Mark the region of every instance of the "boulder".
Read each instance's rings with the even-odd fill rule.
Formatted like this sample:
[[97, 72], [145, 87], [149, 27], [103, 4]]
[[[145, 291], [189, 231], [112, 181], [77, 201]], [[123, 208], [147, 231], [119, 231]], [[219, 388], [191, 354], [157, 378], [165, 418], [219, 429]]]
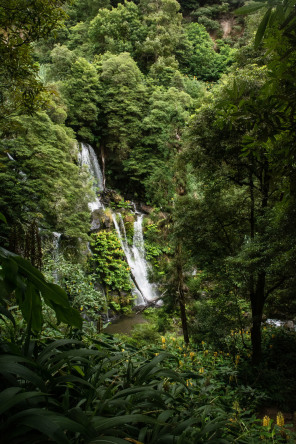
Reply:
[[93, 233], [97, 232], [101, 229], [110, 229], [112, 226], [112, 217], [111, 213], [107, 214], [101, 207], [101, 209], [97, 209], [92, 212], [92, 217], [91, 228], [90, 232]]
[[146, 205], [142, 203], [140, 205], [140, 210], [145, 213], [147, 214], [151, 214], [153, 211], [153, 207], [148, 205]]

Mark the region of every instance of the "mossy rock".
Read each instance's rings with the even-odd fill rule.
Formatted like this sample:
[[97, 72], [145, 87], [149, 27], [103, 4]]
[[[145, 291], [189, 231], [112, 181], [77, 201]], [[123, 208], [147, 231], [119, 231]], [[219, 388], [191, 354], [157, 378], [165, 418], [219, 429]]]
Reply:
[[102, 229], [111, 229], [113, 224], [111, 211], [100, 209], [99, 209], [92, 211], [92, 216], [91, 233], [94, 233], [99, 231]]

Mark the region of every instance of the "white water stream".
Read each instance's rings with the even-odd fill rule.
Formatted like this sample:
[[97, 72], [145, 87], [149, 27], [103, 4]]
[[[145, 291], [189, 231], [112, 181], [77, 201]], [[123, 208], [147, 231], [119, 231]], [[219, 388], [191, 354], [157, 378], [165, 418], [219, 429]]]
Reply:
[[97, 192], [100, 192], [104, 190], [103, 181], [103, 177], [97, 157], [93, 148], [89, 144], [81, 143], [81, 151], [79, 154], [79, 160], [81, 165], [86, 165], [93, 179], [94, 191], [96, 195], [96, 199], [88, 204], [91, 211], [93, 211], [97, 209], [104, 208], [104, 207], [100, 199], [97, 195]]
[[133, 244], [131, 248], [128, 244], [125, 229], [121, 214], [118, 212], [119, 223], [118, 225], [116, 214], [112, 213], [113, 222], [119, 238], [129, 266], [136, 284], [135, 288], [133, 292], [137, 297], [137, 305], [146, 304], [146, 303], [154, 300], [157, 296], [153, 284], [150, 283], [148, 279], [148, 264], [145, 258], [145, 253], [142, 224], [143, 220], [143, 215], [137, 215], [137, 219], [134, 223], [134, 229]]
[[[121, 214], [112, 213], [112, 217], [115, 228], [119, 238], [129, 266], [130, 267], [135, 285], [133, 292], [137, 299], [137, 305], [144, 304], [155, 299], [157, 296], [154, 285], [149, 282], [148, 277], [148, 264], [145, 258], [145, 251], [142, 224], [144, 215], [136, 213], [136, 219], [134, 223], [134, 229], [133, 244], [131, 248], [128, 244], [125, 227]], [[98, 160], [94, 150], [90, 145], [82, 143], [81, 146], [81, 152], [79, 158], [81, 165], [86, 165], [94, 180], [95, 191], [104, 191], [103, 178]], [[100, 208], [105, 209], [98, 195], [95, 201], [89, 203], [89, 208], [93, 211]], [[119, 221], [118, 224], [117, 217]]]

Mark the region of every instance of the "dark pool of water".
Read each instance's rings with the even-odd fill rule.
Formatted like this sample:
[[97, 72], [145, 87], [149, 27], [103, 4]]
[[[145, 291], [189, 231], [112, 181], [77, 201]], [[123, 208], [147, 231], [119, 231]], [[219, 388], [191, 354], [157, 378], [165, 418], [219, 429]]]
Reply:
[[130, 335], [132, 330], [133, 326], [137, 324], [147, 323], [148, 322], [146, 318], [145, 318], [143, 314], [139, 313], [140, 314], [133, 314], [121, 316], [119, 319], [109, 324], [103, 331], [105, 333], [112, 334], [119, 333], [123, 334]]

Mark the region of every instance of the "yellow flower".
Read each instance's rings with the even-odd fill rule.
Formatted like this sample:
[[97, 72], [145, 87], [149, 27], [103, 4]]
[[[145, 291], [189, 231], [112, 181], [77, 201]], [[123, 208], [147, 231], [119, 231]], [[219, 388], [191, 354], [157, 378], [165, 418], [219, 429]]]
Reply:
[[181, 366], [183, 366], [183, 363], [180, 359], [179, 364]]
[[155, 353], [155, 356], [158, 356], [159, 354], [160, 353]]
[[267, 427], [271, 424], [270, 423], [271, 420], [269, 416], [264, 416], [263, 421], [263, 426]]
[[277, 424], [279, 427], [283, 427], [284, 425], [284, 417], [282, 413], [280, 412], [278, 412], [276, 420]]
[[216, 352], [214, 352], [214, 356], [216, 357], [218, 353]]
[[205, 350], [204, 353], [204, 355], [207, 355], [208, 354], [208, 350]]
[[126, 350], [124, 349], [120, 350], [123, 352]]
[[164, 336], [160, 337], [162, 338], [162, 344], [165, 344], [166, 340]]
[[202, 374], [204, 373], [204, 368], [202, 367], [199, 369], [199, 373]]
[[190, 358], [193, 359], [195, 355], [195, 353], [194, 352], [190, 352]]
[[240, 355], [236, 355], [235, 361], [235, 365], [238, 365], [240, 359]]
[[188, 355], [184, 353], [184, 357], [186, 357]]
[[203, 341], [200, 343], [203, 345], [206, 343]]

